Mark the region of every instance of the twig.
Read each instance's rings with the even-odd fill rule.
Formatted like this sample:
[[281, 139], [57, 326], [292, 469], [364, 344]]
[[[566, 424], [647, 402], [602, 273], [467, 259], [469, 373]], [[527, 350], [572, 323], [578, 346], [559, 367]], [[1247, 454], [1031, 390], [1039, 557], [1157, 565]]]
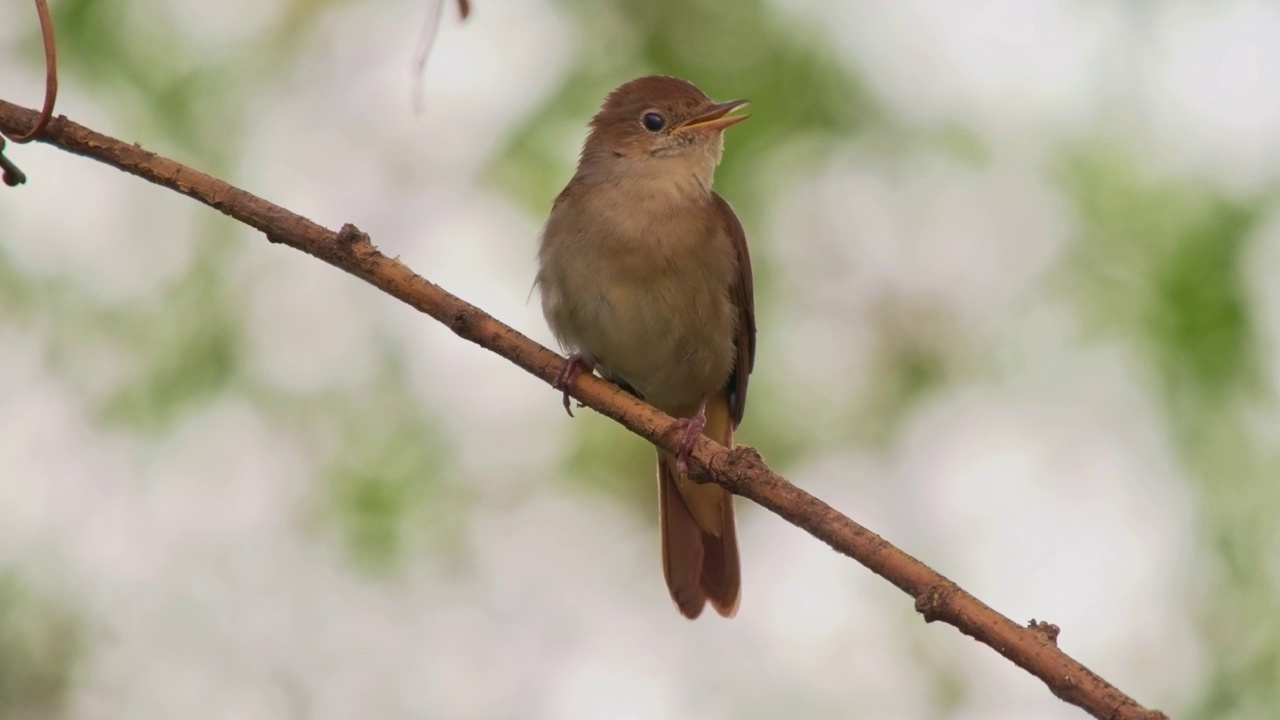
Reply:
[[57, 68], [54, 31], [51, 17], [46, 0], [34, 0], [39, 20], [46, 67], [46, 81], [44, 101], [39, 115], [28, 131], [14, 130], [1, 131], [13, 142], [21, 144], [29, 142], [40, 135], [51, 120], [57, 95]]
[[[418, 46], [414, 53], [412, 79], [414, 85], [412, 102], [415, 112], [423, 112], [425, 97], [425, 73], [427, 62], [439, 31], [441, 16], [446, 0], [428, 0], [428, 4], [435, 3], [429, 9], [419, 36]], [[471, 11], [471, 0], [457, 0], [457, 6], [461, 20], [467, 20]]]
[[[1164, 714], [1144, 707], [1056, 647], [1056, 629], [1039, 621], [1025, 628], [1006, 618], [927, 566], [770, 470], [752, 448], [727, 449], [702, 437], [693, 449], [693, 472], [752, 500], [852, 558], [912, 596], [926, 622], [942, 621], [983, 643], [1044, 682], [1055, 695], [1103, 720], [1168, 720]], [[41, 140], [76, 154], [89, 157], [193, 198], [265, 233], [269, 240], [301, 250], [359, 278], [445, 324], [456, 334], [500, 355], [549, 384], [565, 360], [378, 251], [363, 232], [348, 224], [336, 233], [247, 192], [173, 161], [59, 118], [50, 125]], [[672, 419], [595, 376], [583, 375], [573, 385], [572, 396], [668, 451], [674, 449], [672, 439], [658, 436]], [[34, 120], [35, 112], [0, 100], [0, 129], [24, 127]]]
[[57, 67], [53, 25], [46, 0], [34, 0], [40, 26], [46, 66], [46, 81], [44, 101], [42, 110], [30, 129], [25, 132], [19, 131], [11, 132], [0, 130], [0, 178], [6, 186], [15, 187], [26, 182], [28, 176], [4, 154], [6, 137], [14, 143], [27, 143], [41, 134], [51, 120], [57, 94]]

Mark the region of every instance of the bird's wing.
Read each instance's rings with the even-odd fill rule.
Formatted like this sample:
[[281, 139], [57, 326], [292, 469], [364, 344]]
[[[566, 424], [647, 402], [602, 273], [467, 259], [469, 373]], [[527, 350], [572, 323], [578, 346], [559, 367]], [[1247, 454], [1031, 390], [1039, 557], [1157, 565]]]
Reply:
[[735, 428], [740, 423], [744, 415], [749, 376], [753, 368], [756, 349], [756, 326], [754, 304], [753, 277], [748, 247], [743, 227], [728, 202], [716, 192], [712, 195], [722, 229], [733, 246], [737, 262], [736, 273], [730, 292], [738, 312], [738, 319], [735, 340], [736, 356], [735, 365], [726, 387], [729, 396], [731, 412]]

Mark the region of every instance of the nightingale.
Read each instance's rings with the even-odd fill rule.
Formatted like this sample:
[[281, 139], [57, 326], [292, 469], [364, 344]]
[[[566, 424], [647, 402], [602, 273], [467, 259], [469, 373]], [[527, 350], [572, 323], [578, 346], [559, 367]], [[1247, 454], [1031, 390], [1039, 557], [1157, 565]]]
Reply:
[[602, 376], [677, 419], [665, 432], [679, 432], [679, 453], [658, 452], [659, 518], [663, 572], [672, 600], [684, 617], [697, 618], [707, 602], [723, 617], [733, 617], [739, 604], [741, 580], [732, 495], [716, 484], [694, 482], [686, 472], [689, 452], [700, 433], [729, 448], [742, 417], [755, 351], [753, 280], [744, 230], [728, 202], [712, 189], [713, 174], [722, 154], [724, 130], [748, 117], [730, 114], [747, 101], [714, 102], [693, 84], [673, 77], [649, 76], [628, 81], [610, 93], [591, 122], [575, 174], [556, 199], [541, 236], [536, 284], [548, 324], [569, 356], [555, 382], [569, 411], [569, 388], [581, 372], [599, 371]]

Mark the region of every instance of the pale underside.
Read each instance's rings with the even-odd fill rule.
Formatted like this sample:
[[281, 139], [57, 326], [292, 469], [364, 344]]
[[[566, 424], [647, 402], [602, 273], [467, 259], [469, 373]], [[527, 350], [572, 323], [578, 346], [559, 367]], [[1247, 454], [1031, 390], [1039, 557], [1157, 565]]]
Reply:
[[733, 245], [709, 208], [710, 193], [698, 187], [666, 188], [667, 183], [644, 183], [630, 177], [624, 204], [607, 201], [623, 193], [568, 193], [554, 209], [545, 231], [559, 239], [543, 245], [539, 281], [547, 321], [564, 347], [596, 363], [604, 376], [626, 383], [657, 408], [676, 415], [690, 414], [703, 396], [722, 390], [734, 368], [737, 310], [729, 293], [737, 265]]

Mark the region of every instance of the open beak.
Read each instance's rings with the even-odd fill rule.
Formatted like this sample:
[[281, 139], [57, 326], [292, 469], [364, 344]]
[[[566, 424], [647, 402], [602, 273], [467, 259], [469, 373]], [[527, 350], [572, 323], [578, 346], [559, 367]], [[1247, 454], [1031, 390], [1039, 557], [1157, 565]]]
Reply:
[[739, 99], [711, 105], [703, 110], [693, 117], [686, 120], [675, 128], [675, 132], [683, 132], [689, 130], [721, 130], [746, 119], [750, 115], [730, 115], [734, 110], [747, 104], [749, 100]]

